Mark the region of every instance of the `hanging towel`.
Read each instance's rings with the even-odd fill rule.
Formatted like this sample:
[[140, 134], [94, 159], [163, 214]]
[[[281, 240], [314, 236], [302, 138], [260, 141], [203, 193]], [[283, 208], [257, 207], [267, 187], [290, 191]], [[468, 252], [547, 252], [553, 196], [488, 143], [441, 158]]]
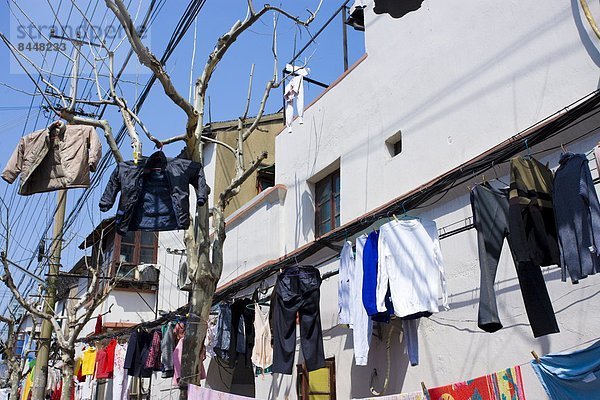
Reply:
[[200, 387], [189, 383], [188, 388], [188, 400], [253, 400], [254, 398], [242, 396], [221, 392], [204, 387]]
[[561, 400], [565, 399], [576, 400], [591, 400], [600, 398], [600, 341], [587, 348], [570, 353], [549, 354], [544, 356], [539, 357], [540, 362], [533, 360], [531, 364], [547, 394], [551, 400]]
[[287, 72], [293, 73], [293, 76], [289, 83], [285, 86], [284, 100], [286, 105], [285, 110], [285, 120], [288, 128], [288, 132], [291, 132], [291, 128], [293, 117], [293, 108], [294, 100], [296, 100], [296, 106], [298, 114], [299, 123], [303, 125], [304, 101], [304, 92], [303, 83], [304, 77], [310, 73], [310, 68], [298, 67], [287, 64], [286, 69]]
[[449, 399], [472, 400], [497, 400], [501, 399], [514, 400], [525, 400], [523, 385], [521, 376], [520, 365], [494, 373], [463, 382], [435, 388], [428, 390], [430, 400]]

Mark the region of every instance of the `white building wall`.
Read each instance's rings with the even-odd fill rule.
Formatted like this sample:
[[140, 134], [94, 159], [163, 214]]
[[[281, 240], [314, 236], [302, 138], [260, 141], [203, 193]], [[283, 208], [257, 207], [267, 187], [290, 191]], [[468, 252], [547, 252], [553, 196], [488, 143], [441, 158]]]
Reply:
[[[253, 240], [226, 244], [225, 268], [237, 269], [241, 257], [276, 258], [314, 240], [314, 181], [339, 166], [341, 173], [341, 220], [343, 224], [415, 188], [497, 144], [597, 89], [600, 58], [596, 41], [576, 2], [547, 1], [542, 8], [538, 3], [448, 0], [443, 2], [425, 0], [420, 9], [398, 19], [373, 13], [373, 1], [366, 1], [366, 38], [367, 58], [305, 111], [303, 126], [294, 121], [292, 134], [284, 130], [276, 138], [276, 182], [288, 188], [279, 226], [282, 241], [275, 243], [257, 227], [264, 223], [264, 214], [256, 213], [228, 232], [228, 241], [248, 229], [257, 229]], [[531, 349], [540, 354], [582, 347], [596, 339], [600, 324], [599, 307], [595, 299], [599, 277], [593, 275], [576, 286], [561, 281], [557, 267], [544, 268], [545, 278], [562, 333], [534, 339], [526, 316], [512, 260], [505, 245], [496, 280], [499, 310], [504, 329], [491, 335], [477, 329], [479, 273], [476, 232], [472, 229], [442, 241], [451, 310], [420, 321], [420, 365], [412, 368], [396, 335], [392, 341], [389, 393], [418, 390], [422, 381], [431, 387], [454, 383], [522, 363], [527, 399], [546, 399], [528, 364]], [[379, 371], [374, 387], [380, 390], [387, 366], [385, 341], [374, 337], [367, 367], [354, 366], [351, 330], [337, 326], [337, 277], [324, 281], [321, 290], [321, 309], [326, 357], [336, 357], [337, 398], [368, 397], [372, 369]], [[442, 227], [472, 215], [466, 186], [464, 192], [456, 191], [420, 214]], [[296, 399], [295, 376], [274, 376], [256, 379], [256, 398]], [[384, 142], [400, 129], [403, 135], [403, 153], [392, 159]], [[598, 132], [568, 148], [572, 151], [589, 151], [600, 138]], [[320, 268], [321, 273], [338, 268], [337, 260]], [[558, 151], [541, 160], [557, 165]], [[598, 4], [591, 4], [593, 13], [599, 13]], [[248, 263], [248, 269], [258, 266]]]

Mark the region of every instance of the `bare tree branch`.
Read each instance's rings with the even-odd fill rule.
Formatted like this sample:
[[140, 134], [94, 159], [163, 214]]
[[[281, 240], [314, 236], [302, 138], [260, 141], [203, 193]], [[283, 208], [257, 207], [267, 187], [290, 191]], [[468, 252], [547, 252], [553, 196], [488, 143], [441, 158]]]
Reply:
[[220, 194], [219, 199], [219, 206], [224, 210], [228, 203], [237, 193], [241, 185], [254, 171], [260, 167], [263, 160], [267, 158], [268, 154], [265, 150], [243, 173], [242, 175], [233, 180], [227, 188]]
[[130, 15], [124, 3], [120, 0], [105, 0], [106, 5], [111, 9], [123, 27], [131, 45], [140, 62], [151, 70], [156, 76], [162, 85], [166, 95], [185, 112], [189, 119], [195, 119], [197, 116], [193, 106], [178, 93], [163, 66], [153, 53], [143, 44], [139, 35], [136, 30]]

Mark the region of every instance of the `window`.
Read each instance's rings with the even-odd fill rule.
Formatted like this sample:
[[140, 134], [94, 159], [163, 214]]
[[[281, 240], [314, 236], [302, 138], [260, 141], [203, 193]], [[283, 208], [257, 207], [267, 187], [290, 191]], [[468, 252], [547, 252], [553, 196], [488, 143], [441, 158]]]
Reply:
[[335, 369], [335, 362], [333, 358], [325, 359], [325, 367], [318, 370], [307, 372], [304, 366], [300, 364], [297, 367], [298, 374], [297, 381], [297, 394], [299, 400], [336, 400]]
[[340, 225], [340, 174], [338, 169], [315, 184], [315, 221], [316, 237], [320, 236], [334, 229]]
[[269, 166], [261, 167], [257, 170], [257, 193], [259, 193], [270, 187], [273, 187], [275, 183], [275, 164]]
[[402, 134], [400, 130], [393, 135], [388, 138], [385, 142], [387, 148], [389, 152], [391, 157], [394, 157], [402, 152]]
[[[145, 264], [155, 264], [157, 259], [157, 252], [158, 240], [157, 233], [153, 232], [135, 231], [133, 232], [127, 232], [124, 236], [117, 235], [118, 240], [115, 240], [115, 246], [114, 251], [119, 255], [116, 261], [119, 263], [134, 265]], [[107, 254], [111, 254], [111, 251], [107, 251]], [[123, 266], [121, 268], [123, 271]]]

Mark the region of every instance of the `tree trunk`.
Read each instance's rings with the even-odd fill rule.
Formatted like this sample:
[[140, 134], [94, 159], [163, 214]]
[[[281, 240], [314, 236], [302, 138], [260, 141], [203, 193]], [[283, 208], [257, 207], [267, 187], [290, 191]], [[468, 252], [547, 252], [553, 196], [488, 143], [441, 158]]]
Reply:
[[182, 377], [180, 381], [180, 399], [187, 399], [187, 384], [200, 384], [199, 373], [200, 353], [206, 334], [208, 321], [213, 297], [219, 277], [214, 273], [212, 264], [209, 258], [209, 236], [208, 232], [209, 222], [208, 207], [205, 205], [198, 208], [194, 226], [187, 231], [185, 238], [187, 248], [189, 273], [191, 272], [192, 288], [189, 315], [184, 342], [184, 351], [182, 357]]
[[13, 367], [10, 373], [10, 386], [11, 390], [10, 395], [10, 399], [19, 399], [19, 391], [20, 377], [21, 379], [19, 368], [18, 362], [17, 361], [17, 365]]
[[66, 352], [63, 349], [63, 354], [62, 359], [63, 363], [62, 370], [62, 387], [61, 400], [70, 400], [74, 382], [74, 351], [70, 351]]

